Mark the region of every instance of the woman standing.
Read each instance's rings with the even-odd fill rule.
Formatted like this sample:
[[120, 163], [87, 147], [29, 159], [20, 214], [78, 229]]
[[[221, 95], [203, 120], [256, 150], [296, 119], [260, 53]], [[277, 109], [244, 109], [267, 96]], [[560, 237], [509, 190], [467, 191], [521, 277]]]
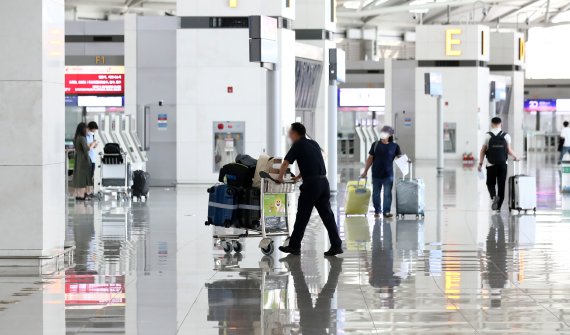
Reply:
[[[394, 131], [392, 127], [385, 126], [381, 129], [380, 136], [380, 140], [372, 144], [366, 164], [365, 169], [361, 177], [366, 178], [369, 170], [372, 166], [373, 194], [373, 203], [375, 210], [375, 216], [378, 217], [383, 214], [385, 218], [390, 218], [394, 215], [391, 214], [392, 192], [394, 176], [393, 164], [394, 160], [402, 154], [399, 145], [393, 142]], [[382, 209], [380, 205], [380, 194], [384, 189]]]
[[72, 186], [75, 190], [76, 200], [83, 201], [86, 199], [86, 187], [93, 185], [92, 178], [92, 165], [89, 156], [90, 147], [87, 143], [86, 134], [87, 136], [87, 125], [82, 122], [77, 127], [74, 139], [75, 153], [75, 164], [72, 182]]

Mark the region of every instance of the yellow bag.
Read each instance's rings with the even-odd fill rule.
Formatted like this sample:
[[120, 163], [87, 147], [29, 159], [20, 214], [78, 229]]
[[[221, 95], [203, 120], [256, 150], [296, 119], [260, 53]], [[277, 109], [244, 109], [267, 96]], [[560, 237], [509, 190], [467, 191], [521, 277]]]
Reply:
[[[372, 193], [370, 189], [367, 185], [367, 182], [365, 178], [361, 178], [360, 180], [356, 181], [349, 181], [347, 185], [347, 191], [346, 198], [345, 211], [346, 215], [365, 215], [368, 213], [371, 194]], [[361, 181], [364, 180], [364, 183]]]

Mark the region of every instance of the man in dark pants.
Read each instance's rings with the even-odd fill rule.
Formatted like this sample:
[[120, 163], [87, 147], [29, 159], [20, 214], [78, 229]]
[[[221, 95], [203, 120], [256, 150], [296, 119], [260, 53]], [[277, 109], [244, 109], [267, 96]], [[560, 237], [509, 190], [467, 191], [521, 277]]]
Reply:
[[[336, 319], [331, 317], [336, 314], [332, 307], [332, 299], [334, 298], [342, 268], [343, 258], [329, 257], [328, 259], [330, 267], [326, 283], [321, 289], [318, 294], [315, 304], [313, 304], [313, 298], [308, 286], [301, 265], [301, 259], [290, 255], [282, 259], [287, 265], [293, 278], [296, 297], [300, 318], [299, 323], [299, 327], [302, 334], [337, 334]], [[308, 275], [313, 275], [316, 273], [312, 272]]]
[[499, 117], [494, 117], [491, 121], [491, 129], [486, 135], [484, 144], [481, 149], [478, 170], [481, 172], [485, 157], [487, 160], [487, 186], [492, 202], [492, 210], [496, 211], [500, 211], [503, 202], [505, 197], [505, 186], [507, 178], [508, 168], [507, 163], [509, 154], [513, 157], [515, 161], [519, 159], [511, 147], [511, 138], [507, 133], [502, 131], [501, 125], [502, 121]]
[[306, 128], [300, 123], [297, 122], [292, 124], [289, 132], [289, 138], [292, 140], [293, 144], [283, 161], [278, 179], [281, 183], [290, 164], [297, 162], [300, 170], [300, 175], [295, 178], [298, 179], [303, 178], [303, 183], [300, 189], [301, 193], [299, 197], [295, 225], [289, 241], [289, 245], [278, 247], [283, 252], [299, 256], [301, 248], [301, 243], [314, 206], [316, 208], [328, 233], [331, 245], [331, 248], [323, 254], [326, 256], [333, 256], [343, 253], [341, 240], [338, 231], [334, 215], [331, 208], [330, 201], [330, 189], [328, 180], [326, 177], [326, 170], [321, 149], [317, 142], [306, 138]]

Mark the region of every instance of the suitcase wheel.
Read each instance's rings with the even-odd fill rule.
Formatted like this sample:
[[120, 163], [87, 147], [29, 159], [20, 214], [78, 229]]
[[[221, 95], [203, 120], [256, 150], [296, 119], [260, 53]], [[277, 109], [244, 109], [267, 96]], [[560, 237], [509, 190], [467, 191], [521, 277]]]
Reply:
[[267, 256], [272, 255], [275, 249], [273, 241], [270, 241], [272, 242], [268, 244], [266, 248], [260, 248], [262, 253]]
[[243, 246], [240, 241], [235, 240], [233, 241], [232, 242], [232, 246], [235, 253], [239, 253], [243, 250]]
[[223, 241], [222, 240], [221, 245], [225, 253], [231, 253], [233, 248], [232, 243], [228, 241]]

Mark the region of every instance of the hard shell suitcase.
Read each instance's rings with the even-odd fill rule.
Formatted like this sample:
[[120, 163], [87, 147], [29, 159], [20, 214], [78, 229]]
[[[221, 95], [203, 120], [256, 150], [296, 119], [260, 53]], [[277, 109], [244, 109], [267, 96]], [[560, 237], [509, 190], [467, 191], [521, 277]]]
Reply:
[[412, 168], [412, 164], [410, 160], [409, 165], [409, 178], [402, 178], [397, 182], [396, 189], [396, 213], [398, 216], [415, 215], [419, 218], [425, 216], [425, 185], [423, 179], [413, 178]]
[[240, 187], [251, 187], [252, 185], [255, 169], [239, 163], [231, 163], [223, 166], [220, 171], [219, 176], [219, 181], [231, 186]]
[[[509, 211], [516, 210], [519, 212], [525, 211], [525, 213], [529, 210], [536, 212], [537, 201], [536, 194], [536, 178], [532, 176], [524, 175], [521, 172], [520, 164], [516, 160], [514, 163], [514, 175], [510, 177], [508, 181], [509, 195]], [[519, 166], [519, 170], [517, 174], [517, 164]]]
[[149, 190], [150, 174], [141, 170], [138, 170], [133, 173], [133, 184], [131, 187], [131, 194], [133, 198], [135, 197], [139, 198], [143, 197], [147, 198], [148, 196]]
[[[361, 178], [357, 181], [352, 181], [348, 182], [347, 186], [347, 190], [345, 207], [345, 211], [346, 215], [366, 215], [369, 210], [369, 205], [371, 197], [371, 191], [367, 184], [366, 178]], [[360, 182], [364, 179], [364, 183]]]
[[235, 224], [236, 214], [238, 208], [237, 199], [237, 189], [227, 185], [216, 185], [208, 189], [209, 194], [208, 213], [208, 220], [206, 221], [206, 225], [211, 225], [228, 228]]
[[238, 210], [238, 216], [239, 228], [256, 230], [260, 229], [261, 209], [260, 201], [261, 193], [259, 188], [246, 188], [239, 191]]

